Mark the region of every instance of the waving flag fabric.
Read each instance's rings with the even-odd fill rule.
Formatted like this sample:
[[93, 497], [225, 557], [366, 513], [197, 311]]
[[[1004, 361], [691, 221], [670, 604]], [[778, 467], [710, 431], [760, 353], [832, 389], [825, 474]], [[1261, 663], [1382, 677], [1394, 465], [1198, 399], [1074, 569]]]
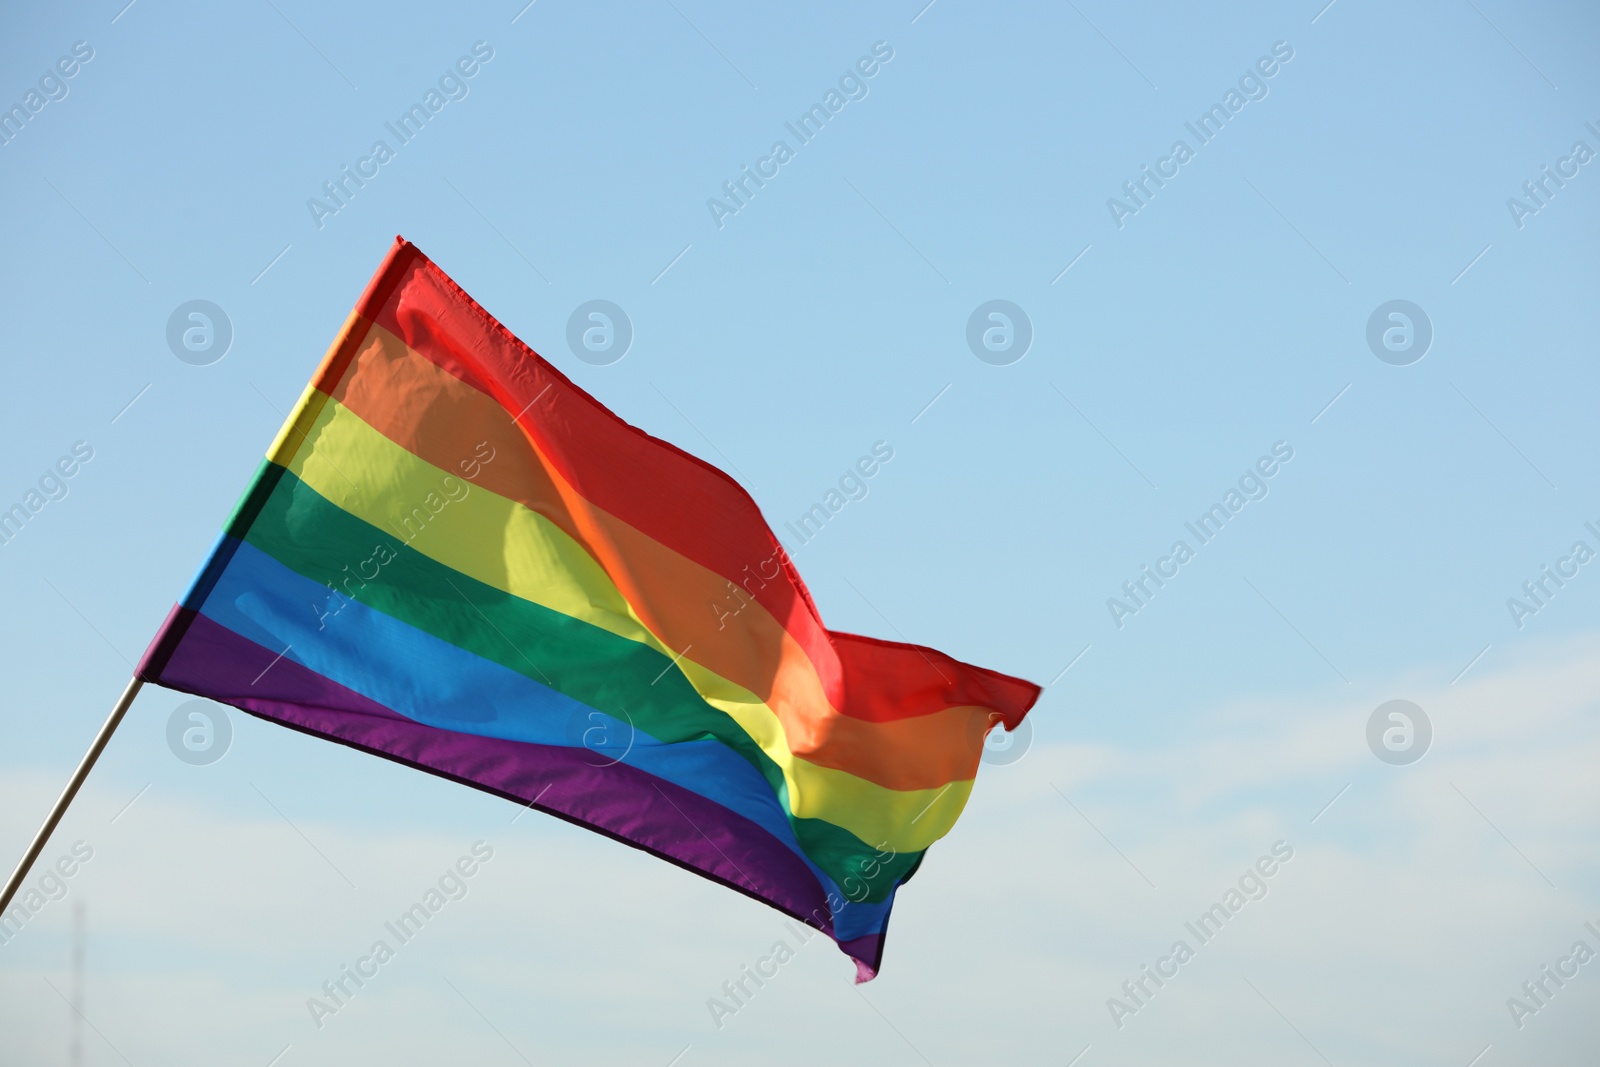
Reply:
[[413, 246], [398, 238], [227, 523], [213, 553], [140, 662], [140, 677], [500, 795], [596, 830], [759, 899], [833, 937], [867, 980], [877, 972], [894, 892], [956, 820], [970, 793], [988, 728], [1015, 728], [1040, 694], [1036, 685], [960, 662], [931, 649], [829, 631], [754, 501], [725, 473], [623, 422], [509, 333]]

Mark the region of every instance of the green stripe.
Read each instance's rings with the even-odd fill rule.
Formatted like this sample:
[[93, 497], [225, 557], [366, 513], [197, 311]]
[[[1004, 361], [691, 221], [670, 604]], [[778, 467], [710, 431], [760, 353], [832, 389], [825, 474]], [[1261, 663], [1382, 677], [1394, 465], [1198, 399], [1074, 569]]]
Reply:
[[[640, 730], [666, 743], [714, 739], [738, 753], [762, 774], [782, 805], [800, 845], [815, 864], [841, 885], [849, 877], [869, 887], [868, 901], [879, 901], [919, 861], [921, 851], [878, 860], [879, 852], [852, 833], [825, 820], [793, 817], [783, 772], [731, 717], [705, 702], [679, 669], [661, 652], [490, 586], [440, 564], [327, 500], [289, 471], [270, 463], [251, 501], [242, 501], [228, 530], [309, 579], [336, 587], [347, 596], [433, 636], [528, 677], [607, 714], [634, 722]], [[363, 579], [382, 558], [392, 555], [372, 579]], [[870, 881], [861, 871], [879, 871]]]

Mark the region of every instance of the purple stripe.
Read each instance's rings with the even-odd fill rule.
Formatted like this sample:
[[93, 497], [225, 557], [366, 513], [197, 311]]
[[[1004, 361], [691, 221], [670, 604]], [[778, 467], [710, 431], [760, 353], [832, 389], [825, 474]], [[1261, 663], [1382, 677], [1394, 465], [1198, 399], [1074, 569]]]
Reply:
[[857, 970], [856, 984], [861, 984], [876, 977], [882, 958], [884, 933], [880, 932], [838, 943], [839, 947], [856, 962]]
[[[624, 763], [595, 766], [596, 754], [582, 748], [541, 745], [458, 733], [415, 722], [237, 634], [205, 616], [180, 607], [169, 618], [166, 628], [187, 627], [164, 665], [143, 677], [159, 685], [213, 699], [261, 717], [505, 797], [561, 817], [683, 866], [816, 926], [813, 916], [829, 916], [825, 893], [803, 861], [760, 826], [700, 795]], [[875, 972], [881, 953], [881, 934], [844, 941], [840, 947], [864, 968]]]
[[136, 676], [144, 681], [155, 682], [169, 659], [171, 651], [182, 639], [184, 631], [195, 613], [184, 610], [180, 605], [174, 605], [144, 653], [135, 671]]

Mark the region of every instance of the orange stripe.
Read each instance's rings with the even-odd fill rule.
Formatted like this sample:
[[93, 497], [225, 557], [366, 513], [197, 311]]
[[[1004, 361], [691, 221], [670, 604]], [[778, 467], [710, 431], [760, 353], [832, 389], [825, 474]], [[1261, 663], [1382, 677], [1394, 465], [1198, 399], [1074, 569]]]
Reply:
[[[668, 548], [589, 502], [554, 470], [499, 403], [420, 356], [381, 326], [372, 325], [332, 397], [390, 440], [440, 469], [455, 471], [487, 442], [495, 454], [473, 477], [475, 485], [542, 514], [587, 550], [612, 580], [642, 621], [665, 645], [757, 695], [778, 717], [791, 752], [804, 759], [898, 790], [937, 788], [975, 775], [982, 737], [990, 721], [987, 709], [970, 706], [949, 707], [913, 718], [872, 722], [843, 715], [831, 705], [810, 656], [762, 604], [748, 601], [735, 615], [728, 612], [740, 603], [724, 578]], [[561, 411], [540, 408], [540, 419], [560, 419]]]

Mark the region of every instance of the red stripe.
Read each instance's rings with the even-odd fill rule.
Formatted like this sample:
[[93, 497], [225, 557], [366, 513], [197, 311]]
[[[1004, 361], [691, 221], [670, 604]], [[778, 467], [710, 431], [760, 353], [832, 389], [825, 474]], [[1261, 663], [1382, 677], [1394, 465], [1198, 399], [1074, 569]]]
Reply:
[[[880, 722], [931, 714], [950, 706], [979, 705], [993, 709], [1009, 729], [1018, 724], [1041, 692], [1035, 684], [963, 663], [930, 648], [827, 632], [807, 590], [748, 493], [723, 471], [621, 420], [511, 334], [415, 247], [400, 240], [356, 307], [358, 315], [380, 324], [448, 373], [495, 399], [574, 488], [596, 505], [682, 555], [748, 590], [791, 634], [812, 660], [832, 705], [849, 717]], [[348, 362], [349, 343], [336, 346], [318, 379], [319, 388], [331, 393]]]

